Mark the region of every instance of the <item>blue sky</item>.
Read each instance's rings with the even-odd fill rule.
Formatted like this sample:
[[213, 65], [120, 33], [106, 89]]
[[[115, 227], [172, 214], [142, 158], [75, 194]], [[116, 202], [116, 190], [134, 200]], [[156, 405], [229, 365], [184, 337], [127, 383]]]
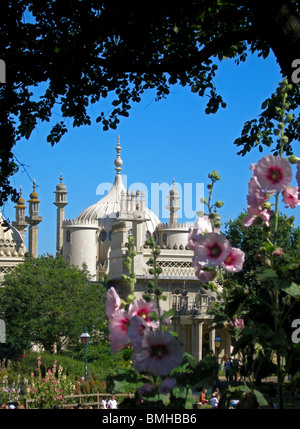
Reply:
[[[93, 125], [72, 129], [72, 122], [67, 122], [68, 132], [56, 146], [52, 147], [46, 140], [50, 128], [49, 124], [39, 124], [29, 140], [20, 141], [14, 151], [19, 161], [27, 166], [25, 171], [22, 166], [11, 182], [18, 190], [21, 184], [26, 202], [32, 189], [32, 181], [35, 177], [40, 201], [40, 215], [44, 218], [39, 228], [39, 254], [56, 254], [56, 208], [53, 204], [55, 190], [61, 172], [68, 191], [68, 204], [65, 209], [66, 218], [76, 218], [84, 209], [98, 201], [103, 195], [97, 195], [97, 187], [105, 182], [113, 183], [116, 172], [114, 164], [118, 134], [122, 148], [121, 157], [123, 161], [122, 175], [126, 175], [127, 185], [140, 183], [147, 187], [149, 194], [148, 205], [164, 222], [166, 199], [160, 195], [160, 208], [155, 204], [157, 195], [151, 195], [160, 184], [172, 184], [173, 178], [183, 192], [183, 201], [189, 195], [192, 199], [186, 209], [182, 210], [183, 217], [180, 221], [194, 222], [190, 215], [201, 207], [196, 189], [204, 185], [204, 195], [207, 196], [208, 173], [217, 169], [222, 179], [215, 187], [214, 198], [225, 202], [219, 212], [223, 223], [236, 216], [246, 208], [246, 198], [251, 171], [248, 166], [270, 152], [265, 151], [262, 155], [256, 149], [244, 157], [237, 155], [238, 149], [233, 143], [240, 135], [245, 122], [260, 115], [262, 102], [274, 92], [280, 79], [279, 68], [273, 56], [265, 60], [250, 54], [248, 60], [237, 67], [231, 59], [224, 61], [217, 72], [215, 83], [228, 107], [213, 115], [205, 115], [205, 100], [192, 93], [188, 87], [172, 86], [170, 95], [165, 99], [155, 103], [155, 93], [151, 91], [144, 94], [140, 103], [133, 105], [128, 118], [122, 118], [117, 130], [103, 131], [101, 124], [96, 124], [95, 119], [102, 109], [101, 105], [94, 105], [89, 110], [94, 120]], [[3, 208], [4, 216], [12, 222], [15, 217], [14, 203], [8, 201]], [[289, 210], [296, 218], [296, 225], [299, 225], [299, 209]], [[61, 119], [57, 110], [53, 117], [55, 121]], [[110, 108], [107, 104], [103, 110], [109, 112]]]

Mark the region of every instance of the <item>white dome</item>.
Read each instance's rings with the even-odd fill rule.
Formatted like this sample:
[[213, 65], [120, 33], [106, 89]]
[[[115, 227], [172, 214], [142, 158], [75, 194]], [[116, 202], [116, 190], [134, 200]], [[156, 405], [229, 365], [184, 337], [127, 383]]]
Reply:
[[22, 237], [17, 229], [7, 222], [5, 220], [1, 212], [0, 213], [0, 248], [2, 256], [14, 256], [18, 255], [23, 256], [25, 252], [25, 248]]
[[[121, 174], [116, 174], [115, 181], [112, 187], [106, 195], [96, 203], [85, 209], [77, 218], [78, 221], [84, 221], [86, 222], [98, 220], [99, 226], [105, 228], [109, 232], [113, 223], [116, 219], [117, 215], [121, 209], [121, 195], [122, 191], [127, 192], [125, 187], [122, 181]], [[149, 209], [145, 207], [146, 226], [147, 230], [152, 234], [160, 222], [159, 218]]]

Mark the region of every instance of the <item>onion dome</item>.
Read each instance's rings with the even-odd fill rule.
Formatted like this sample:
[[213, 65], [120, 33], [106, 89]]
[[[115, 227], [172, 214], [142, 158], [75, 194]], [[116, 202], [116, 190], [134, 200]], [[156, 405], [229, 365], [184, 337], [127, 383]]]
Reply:
[[[120, 156], [121, 147], [119, 137], [116, 149], [117, 153], [117, 157], [114, 163], [116, 167], [115, 169], [117, 172], [113, 185], [106, 195], [97, 202], [84, 210], [77, 218], [78, 221], [84, 221], [86, 222], [98, 220], [99, 226], [103, 227], [109, 232], [112, 226], [112, 225], [121, 209], [121, 205], [122, 193], [128, 193], [123, 183], [120, 173], [123, 162]], [[160, 222], [159, 218], [149, 209], [145, 208], [146, 225], [149, 232], [152, 233]]]

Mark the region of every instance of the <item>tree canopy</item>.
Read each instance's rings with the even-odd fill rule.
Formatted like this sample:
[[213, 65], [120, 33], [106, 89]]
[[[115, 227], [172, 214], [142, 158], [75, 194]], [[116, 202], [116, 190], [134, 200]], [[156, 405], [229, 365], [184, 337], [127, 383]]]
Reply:
[[[256, 53], [265, 58], [273, 52], [279, 64], [282, 76], [290, 78], [294, 70], [291, 63], [297, 58], [300, 39], [299, 1], [287, 0], [252, 0], [242, 1], [202, 0], [179, 2], [159, 1], [143, 2], [139, 0], [128, 2], [105, 0], [60, 0], [41, 2], [37, 0], [6, 0], [1, 3], [2, 11], [0, 22], [1, 35], [0, 48], [1, 58], [7, 63], [6, 83], [0, 86], [0, 118], [2, 129], [0, 136], [0, 157], [1, 161], [0, 180], [0, 205], [11, 195], [16, 199], [16, 192], [9, 182], [9, 177], [17, 171], [18, 165], [13, 153], [13, 148], [17, 140], [24, 138], [28, 139], [39, 121], [50, 121], [54, 107], [60, 106], [61, 118], [51, 130], [47, 140], [53, 145], [58, 142], [67, 130], [65, 118], [73, 118], [73, 127], [92, 123], [86, 108], [91, 104], [100, 102], [109, 95], [113, 94], [112, 109], [108, 118], [101, 109], [97, 121], [103, 123], [103, 129], [116, 128], [121, 116], [128, 116], [132, 103], [139, 102], [143, 93], [150, 88], [155, 89], [157, 100], [167, 96], [172, 85], [177, 84], [190, 87], [192, 91], [200, 96], [208, 95], [206, 113], [214, 113], [225, 104], [214, 83], [214, 78], [219, 62], [226, 58], [233, 58], [238, 63], [246, 60], [249, 53]], [[256, 145], [259, 136], [263, 136], [263, 144], [270, 144], [266, 130], [274, 113], [274, 105], [268, 102], [260, 121], [247, 123], [238, 144], [242, 146], [241, 155]], [[292, 109], [300, 104], [299, 85], [293, 84], [294, 88], [288, 101]], [[290, 125], [290, 137], [298, 138], [300, 121], [296, 118]], [[36, 97], [35, 88], [41, 84], [43, 93], [40, 97]]]
[[14, 272], [6, 275], [0, 293], [0, 299], [1, 305], [0, 316], [6, 324], [6, 341], [5, 348], [21, 352], [33, 344], [41, 344], [46, 351], [50, 351], [55, 342], [58, 352], [63, 347], [78, 344], [80, 336], [86, 324], [89, 334], [100, 341], [100, 335], [107, 331], [105, 309], [106, 289], [99, 283], [91, 283], [86, 270], [70, 266], [60, 257], [54, 257], [50, 255], [36, 258], [29, 258], [24, 263], [17, 266]]

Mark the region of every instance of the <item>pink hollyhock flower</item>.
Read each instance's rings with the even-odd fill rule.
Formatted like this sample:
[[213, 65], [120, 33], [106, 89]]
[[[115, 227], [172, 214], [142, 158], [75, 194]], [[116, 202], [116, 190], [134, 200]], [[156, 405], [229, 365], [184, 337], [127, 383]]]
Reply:
[[149, 327], [143, 318], [139, 316], [134, 316], [130, 321], [130, 325], [129, 325], [127, 333], [133, 345], [133, 347], [137, 347], [141, 344], [142, 337], [147, 330], [149, 330]]
[[130, 318], [137, 316], [141, 317], [145, 322], [146, 324], [154, 329], [155, 329], [159, 326], [159, 322], [151, 320], [150, 315], [150, 313], [154, 312], [157, 313], [158, 311], [157, 305], [154, 301], [150, 301], [148, 302], [142, 298], [139, 299], [134, 301], [130, 306], [128, 311]]
[[109, 336], [111, 347], [114, 354], [119, 351], [131, 342], [128, 333], [128, 328], [130, 324], [130, 318], [128, 314], [125, 310], [121, 309], [115, 311], [113, 316], [110, 321], [109, 326], [110, 333]]
[[288, 207], [292, 209], [299, 205], [300, 204], [299, 197], [299, 191], [298, 186], [292, 187], [288, 186], [288, 187], [284, 189], [282, 193], [283, 197], [283, 201], [286, 205], [286, 208], [289, 208]]
[[198, 264], [203, 267], [203, 266], [207, 266], [214, 267], [219, 266], [230, 253], [231, 247], [229, 242], [224, 235], [217, 233], [207, 233], [205, 234], [194, 237], [194, 241], [196, 245], [194, 252], [194, 254]]
[[259, 184], [265, 192], [271, 194], [280, 192], [287, 187], [291, 183], [292, 177], [292, 170], [288, 160], [284, 158], [279, 156], [267, 155], [260, 159], [254, 168], [253, 173], [256, 177]]
[[271, 214], [267, 209], [261, 210], [257, 208], [253, 207], [249, 207], [248, 210], [248, 215], [243, 218], [242, 220], [242, 224], [243, 228], [247, 228], [254, 224], [255, 222], [258, 218], [262, 218], [266, 225], [267, 226], [269, 227], [269, 223], [271, 216]]
[[212, 227], [211, 222], [208, 216], [204, 215], [205, 216], [199, 216], [194, 224], [193, 228], [190, 233], [188, 239], [188, 244], [191, 250], [195, 250], [195, 245], [193, 239], [196, 236], [203, 233], [212, 232]]
[[245, 254], [244, 253], [241, 249], [237, 248], [232, 248], [229, 254], [225, 259], [222, 264], [222, 267], [227, 271], [233, 273], [238, 272], [242, 270], [245, 258]]
[[269, 197], [266, 193], [262, 191], [261, 187], [258, 182], [256, 177], [254, 176], [253, 175], [249, 182], [248, 189], [249, 189], [249, 193], [247, 197], [248, 205], [248, 207], [259, 208], [261, 207], [264, 202], [268, 201]]
[[216, 275], [215, 271], [206, 271], [201, 268], [204, 268], [200, 265], [198, 265], [198, 261], [196, 257], [194, 255], [192, 262], [193, 266], [195, 270], [195, 274], [198, 278], [202, 284], [205, 284], [212, 280], [213, 280]]
[[269, 222], [271, 217], [271, 213], [266, 209], [265, 209], [260, 212], [260, 216], [263, 220], [267, 227], [269, 227]]
[[139, 348], [133, 351], [132, 356], [132, 362], [135, 369], [139, 372], [147, 371], [155, 375], [167, 375], [182, 362], [183, 352], [181, 345], [168, 331], [163, 331], [158, 330], [146, 332], [144, 334]]
[[107, 294], [106, 303], [106, 314], [108, 318], [112, 317], [113, 313], [117, 310], [121, 308], [121, 300], [119, 296], [114, 287], [112, 287], [108, 290]]

